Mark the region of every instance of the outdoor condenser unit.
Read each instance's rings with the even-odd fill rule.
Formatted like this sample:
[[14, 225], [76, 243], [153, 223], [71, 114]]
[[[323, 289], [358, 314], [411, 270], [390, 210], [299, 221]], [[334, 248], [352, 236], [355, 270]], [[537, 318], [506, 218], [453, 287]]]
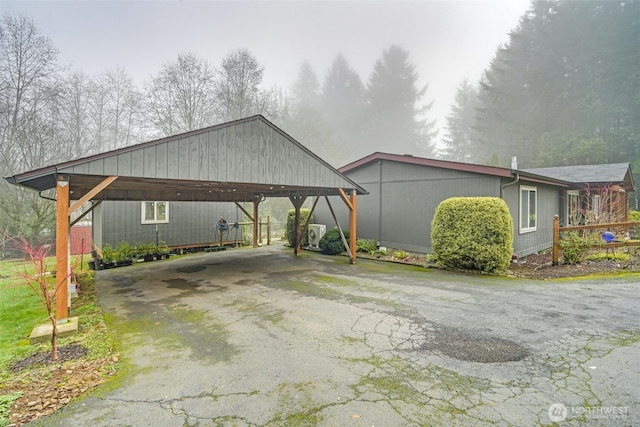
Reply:
[[318, 247], [320, 239], [323, 237], [326, 231], [326, 225], [320, 224], [309, 224], [308, 229], [308, 242], [311, 247]]

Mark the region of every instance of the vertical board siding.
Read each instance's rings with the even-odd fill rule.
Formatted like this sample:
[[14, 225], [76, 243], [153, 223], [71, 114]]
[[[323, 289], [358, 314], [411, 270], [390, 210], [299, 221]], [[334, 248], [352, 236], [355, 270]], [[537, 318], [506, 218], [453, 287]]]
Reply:
[[174, 141], [169, 143], [167, 147], [167, 172], [168, 178], [173, 179], [179, 178], [179, 147], [178, 143]]
[[199, 178], [200, 154], [198, 136], [192, 136], [187, 140], [188, 160], [187, 173], [185, 174], [189, 179], [194, 180], [198, 180]]
[[168, 178], [168, 159], [167, 155], [168, 149], [168, 143], [164, 143], [156, 146], [156, 154], [155, 171], [156, 169], [155, 176], [158, 178]]
[[117, 162], [118, 166], [117, 175], [131, 175], [131, 152], [127, 152], [123, 153], [117, 155]]
[[99, 175], [104, 175], [104, 159], [100, 159], [100, 160], [91, 161], [89, 164], [89, 172], [90, 174]]
[[258, 134], [258, 148], [259, 154], [258, 158], [259, 164], [259, 176], [257, 182], [264, 184], [269, 182], [267, 179], [267, 170], [270, 169], [266, 166], [270, 164], [272, 169], [274, 164], [269, 162], [269, 147], [267, 137], [267, 128], [260, 123], [257, 130]]
[[226, 173], [227, 157], [227, 148], [226, 146], [227, 130], [223, 128], [217, 131], [217, 161], [218, 167], [217, 180], [222, 181], [226, 181], [227, 171]]
[[198, 171], [198, 179], [205, 181], [209, 180], [209, 176], [208, 157], [209, 146], [208, 141], [208, 133], [198, 134], [199, 146]]
[[118, 173], [118, 160], [117, 156], [113, 156], [115, 157], [108, 157], [104, 159], [104, 174], [107, 175], [117, 175]]
[[226, 139], [226, 152], [227, 156], [226, 173], [225, 181], [233, 181], [233, 171], [235, 168], [236, 156], [239, 154], [236, 152], [235, 139], [235, 125], [227, 129], [225, 133]]
[[244, 124], [239, 124], [235, 126], [235, 145], [234, 149], [236, 152], [236, 159], [233, 177], [232, 180], [235, 182], [247, 182], [245, 178], [244, 161], [246, 155], [244, 133]]
[[189, 179], [189, 150], [188, 141], [184, 138], [183, 138], [176, 141], [176, 145], [178, 145], [178, 179]]
[[142, 150], [135, 150], [131, 152], [131, 176], [140, 177], [144, 176], [143, 152]]
[[147, 147], [143, 150], [144, 156], [144, 176], [151, 178], [156, 178], [156, 146]]
[[213, 131], [207, 133], [208, 154], [207, 158], [208, 164], [208, 180], [212, 181], [216, 181], [219, 172], [218, 157], [218, 132]]
[[[234, 205], [230, 203], [202, 202], [169, 202], [169, 209], [170, 222], [166, 224], [158, 224], [158, 234], [154, 224], [141, 224], [141, 202], [103, 202], [103, 243], [108, 243], [116, 247], [120, 241], [126, 241], [134, 245], [138, 243], [156, 243], [156, 239], [160, 242], [164, 241], [170, 246], [209, 244], [218, 240], [215, 228], [215, 223], [219, 217], [223, 216], [231, 223], [242, 221], [242, 212]], [[242, 240], [242, 226], [239, 230], [232, 229], [224, 240]]]

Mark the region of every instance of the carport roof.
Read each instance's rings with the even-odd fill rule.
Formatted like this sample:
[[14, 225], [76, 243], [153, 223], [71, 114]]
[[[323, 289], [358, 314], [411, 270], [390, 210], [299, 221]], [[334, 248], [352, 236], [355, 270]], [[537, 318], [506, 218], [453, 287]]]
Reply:
[[21, 173], [5, 179], [10, 183], [30, 188], [42, 192], [56, 187], [56, 181], [60, 179], [69, 180], [72, 199], [79, 200], [108, 177], [117, 177], [111, 184], [94, 196], [92, 200], [218, 201], [243, 202], [253, 200], [257, 197], [274, 197], [338, 195], [341, 191], [368, 194], [365, 190], [262, 116], [258, 115], [243, 119], [98, 154]]

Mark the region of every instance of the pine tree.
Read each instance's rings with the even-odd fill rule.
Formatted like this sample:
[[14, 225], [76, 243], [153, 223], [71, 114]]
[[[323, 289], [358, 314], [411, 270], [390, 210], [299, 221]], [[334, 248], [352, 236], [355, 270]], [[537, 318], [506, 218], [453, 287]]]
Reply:
[[409, 53], [397, 45], [393, 45], [388, 49], [384, 50], [381, 58], [376, 63], [367, 85], [367, 109], [368, 113], [367, 122], [367, 143], [371, 145], [369, 151], [384, 151], [398, 153], [416, 153], [429, 156], [433, 155], [433, 140], [437, 133], [434, 129], [436, 121], [429, 121], [427, 117], [432, 104], [420, 104], [427, 91], [427, 86], [418, 87], [418, 74], [415, 69], [415, 65], [408, 61]]
[[449, 160], [462, 162], [479, 163], [478, 155], [475, 151], [477, 134], [473, 127], [475, 123], [476, 110], [478, 103], [478, 94], [476, 89], [470, 84], [468, 80], [464, 80], [457, 90], [455, 98], [456, 103], [452, 105], [450, 114], [447, 117], [447, 133], [443, 141], [446, 144], [442, 152], [443, 157]]

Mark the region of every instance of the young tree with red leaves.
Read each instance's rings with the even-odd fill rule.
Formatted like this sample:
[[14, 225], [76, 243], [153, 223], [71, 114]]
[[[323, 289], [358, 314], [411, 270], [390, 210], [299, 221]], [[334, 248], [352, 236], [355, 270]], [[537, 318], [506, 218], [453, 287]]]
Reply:
[[22, 237], [9, 237], [11, 248], [25, 255], [27, 261], [14, 271], [22, 282], [21, 285], [30, 287], [45, 305], [52, 328], [51, 346], [52, 348], [52, 359], [57, 360], [58, 356], [57, 352], [58, 326], [56, 320], [56, 292], [60, 286], [67, 286], [67, 274], [58, 274], [54, 275], [47, 262], [47, 258], [50, 254], [52, 246], [47, 244], [41, 244], [33, 245]]

